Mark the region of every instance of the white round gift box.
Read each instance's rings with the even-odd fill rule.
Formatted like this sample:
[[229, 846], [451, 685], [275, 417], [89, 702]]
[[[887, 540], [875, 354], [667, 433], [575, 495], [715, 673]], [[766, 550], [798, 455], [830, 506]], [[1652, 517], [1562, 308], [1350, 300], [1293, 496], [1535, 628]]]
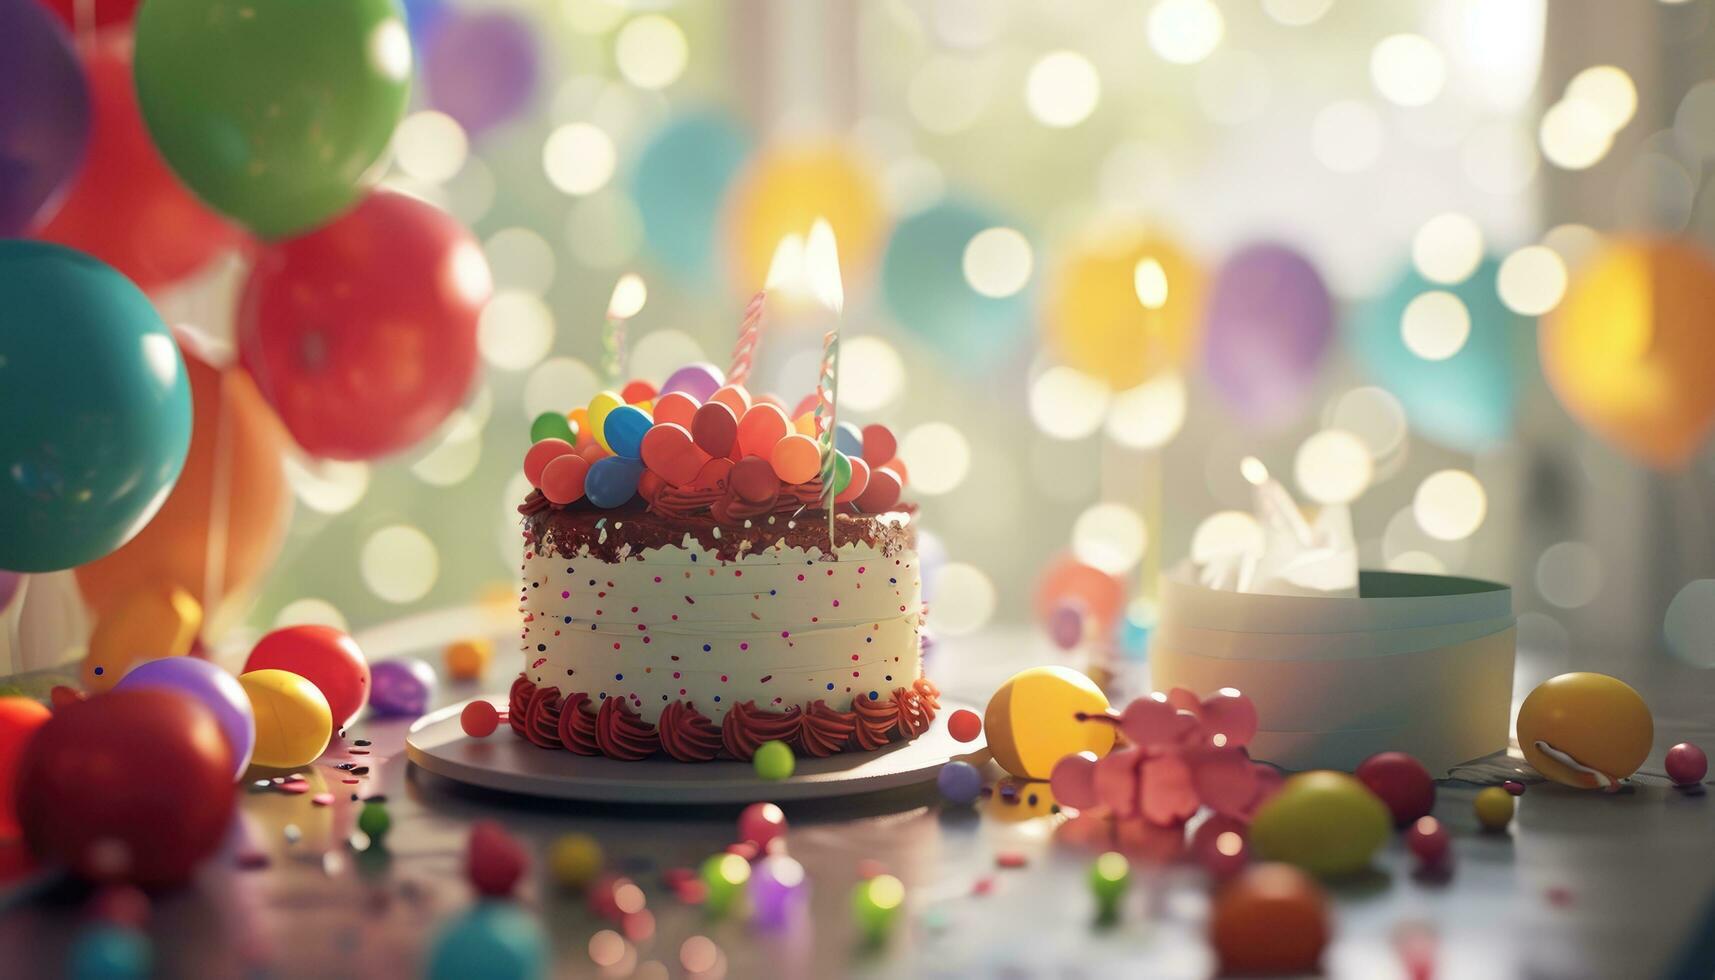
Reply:
[[1163, 580], [1159, 624], [1150, 649], [1151, 684], [1159, 691], [1181, 686], [1203, 696], [1226, 686], [1247, 694], [1257, 707], [1261, 727], [1249, 747], [1252, 757], [1293, 770], [1325, 768], [1349, 770], [1373, 753], [1390, 750], [1409, 752], [1436, 774], [1506, 747], [1514, 657], [1514, 625], [1510, 589], [1501, 584], [1459, 577], [1361, 571], [1358, 596], [1262, 595], [1208, 589], [1181, 575]]

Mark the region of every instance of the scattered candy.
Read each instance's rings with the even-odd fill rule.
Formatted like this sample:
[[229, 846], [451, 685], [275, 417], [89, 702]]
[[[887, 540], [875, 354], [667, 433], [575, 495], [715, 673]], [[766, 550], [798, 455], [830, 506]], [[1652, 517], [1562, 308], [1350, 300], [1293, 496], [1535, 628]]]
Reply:
[[67, 980], [141, 980], [150, 974], [153, 957], [152, 948], [147, 936], [137, 929], [114, 925], [96, 925], [83, 930], [71, 945], [66, 966]]
[[763, 858], [753, 866], [747, 890], [753, 926], [768, 929], [778, 929], [787, 925], [805, 909], [808, 896], [805, 871], [800, 863], [785, 854], [775, 854]]
[[710, 916], [723, 916], [731, 909], [751, 875], [751, 864], [743, 858], [736, 855], [722, 853], [708, 857], [701, 866], [699, 876], [706, 889], [704, 908]]
[[1416, 759], [1402, 752], [1382, 752], [1370, 757], [1358, 766], [1353, 774], [1389, 808], [1395, 827], [1403, 827], [1430, 813], [1435, 799], [1435, 785], [1431, 774]]
[[969, 804], [975, 801], [981, 792], [983, 785], [982, 774], [973, 766], [963, 761], [951, 761], [943, 766], [937, 776], [937, 786], [942, 794], [948, 801], [958, 804]]
[[860, 931], [870, 944], [878, 945], [886, 941], [900, 915], [905, 896], [905, 888], [898, 878], [888, 874], [879, 874], [855, 885], [852, 895], [852, 910]]
[[978, 714], [967, 709], [958, 709], [951, 714], [948, 719], [948, 726], [949, 734], [957, 741], [964, 743], [972, 742], [982, 734], [982, 719]]
[[1513, 795], [1503, 788], [1489, 787], [1480, 791], [1473, 800], [1473, 807], [1477, 820], [1487, 831], [1504, 831], [1513, 818], [1515, 807]]
[[1702, 781], [1707, 774], [1708, 768], [1707, 757], [1701, 748], [1691, 742], [1684, 742], [1674, 745], [1665, 756], [1665, 767], [1667, 775], [1676, 786], [1687, 787], [1696, 785]]
[[1276, 793], [1257, 810], [1251, 825], [1250, 842], [1260, 857], [1270, 861], [1284, 861], [1323, 877], [1352, 874], [1368, 866], [1374, 852], [1387, 838], [1391, 824], [1388, 808], [1356, 778], [1332, 771], [1313, 771], [1290, 776]]
[[455, 681], [466, 682], [480, 679], [492, 658], [493, 651], [491, 642], [482, 638], [471, 638], [458, 641], [448, 645], [444, 652], [444, 659], [448, 675]]
[[1330, 937], [1331, 919], [1325, 894], [1315, 881], [1297, 868], [1283, 864], [1262, 864], [1247, 868], [1217, 892], [1210, 918], [1210, 938], [1223, 974], [1241, 975], [1319, 974], [1321, 957]]
[[1508, 794], [1515, 797], [1521, 796], [1525, 793], [1526, 789], [1525, 785], [1521, 782], [1514, 780], [1506, 780], [1502, 785]]
[[325, 625], [301, 625], [274, 630], [262, 638], [251, 651], [244, 668], [244, 673], [272, 669], [286, 671], [307, 679], [322, 695], [330, 711], [334, 727], [342, 727], [350, 722], [367, 701], [371, 679], [369, 666], [363, 653], [353, 639], [343, 631]]
[[1097, 902], [1097, 919], [1103, 923], [1117, 922], [1120, 906], [1130, 885], [1130, 863], [1124, 855], [1114, 851], [1109, 851], [1099, 856], [1092, 865], [1090, 873], [1090, 885]]
[[435, 696], [437, 680], [433, 667], [425, 661], [415, 658], [402, 658], [378, 662], [372, 666], [369, 705], [373, 714], [382, 717], [416, 717], [425, 712]]
[[1247, 865], [1251, 857], [1250, 847], [1246, 834], [1248, 829], [1244, 822], [1235, 818], [1215, 814], [1204, 820], [1193, 835], [1189, 847], [1192, 856], [1215, 880], [1223, 880], [1237, 873]]
[[1445, 869], [1451, 850], [1451, 838], [1445, 827], [1432, 816], [1423, 816], [1414, 821], [1404, 833], [1405, 845], [1417, 861], [1420, 871], [1435, 873]]
[[583, 889], [600, 874], [604, 861], [603, 852], [598, 842], [588, 835], [574, 833], [561, 836], [554, 841], [549, 850], [549, 868], [556, 881], [563, 887], [573, 890]]
[[1025, 867], [1029, 864], [1027, 855], [1017, 851], [1001, 851], [996, 854], [996, 866], [1005, 869], [1016, 869]]
[[530, 437], [533, 445], [548, 439], [557, 439], [570, 445], [575, 443], [576, 435], [569, 420], [559, 412], [548, 411], [539, 415], [534, 419], [530, 428]]
[[523, 847], [498, 822], [491, 820], [478, 820], [472, 827], [466, 849], [466, 872], [472, 884], [480, 894], [495, 898], [510, 896], [528, 869], [528, 857]]
[[1065, 756], [1088, 750], [1098, 757], [1106, 755], [1115, 742], [1113, 726], [1079, 721], [1078, 714], [1104, 714], [1110, 706], [1105, 694], [1086, 676], [1063, 666], [1034, 667], [1014, 675], [997, 690], [984, 711], [983, 724], [994, 760], [1013, 775], [1023, 778], [1048, 779], [1056, 762]]
[[747, 806], [741, 813], [738, 820], [738, 831], [740, 840], [751, 844], [765, 853], [769, 844], [785, 832], [787, 825], [785, 816], [780, 807], [772, 803], [758, 802]]
[[256, 736], [256, 726], [251, 703], [243, 688], [231, 674], [207, 661], [186, 656], [159, 659], [138, 664], [115, 685], [115, 690], [150, 688], [169, 690], [191, 697], [209, 709], [219, 724], [234, 758], [233, 779], [239, 778], [249, 763]]
[[1074, 649], [1084, 641], [1086, 625], [1082, 604], [1075, 601], [1060, 603], [1050, 614], [1046, 625], [1051, 640], [1059, 649], [1066, 650]]
[[546, 938], [532, 915], [509, 903], [484, 901], [452, 920], [440, 933], [430, 953], [427, 974], [428, 980], [463, 980], [470, 977], [482, 977], [494, 980], [534, 980], [548, 973], [548, 951]]
[[254, 765], [275, 768], [294, 768], [312, 763], [327, 747], [333, 732], [333, 716], [326, 699], [318, 688], [306, 678], [287, 670], [270, 668], [249, 671], [236, 678], [250, 700], [255, 721], [255, 741], [251, 759]]
[[1646, 758], [1653, 742], [1653, 721], [1647, 705], [1634, 689], [1614, 677], [1590, 672], [1572, 672], [1551, 678], [1534, 689], [1519, 708], [1516, 726], [1518, 742], [1528, 762], [1547, 778], [1578, 788], [1615, 789], [1619, 781], [1631, 775]]
[[357, 820], [357, 826], [370, 840], [373, 847], [382, 844], [391, 826], [391, 817], [385, 805], [377, 800], [364, 803]]
[[762, 779], [773, 781], [785, 780], [793, 774], [795, 767], [795, 758], [789, 746], [779, 740], [761, 743], [753, 755], [753, 766], [756, 773]]
[[485, 738], [495, 732], [500, 720], [499, 713], [491, 702], [479, 698], [466, 704], [460, 714], [461, 726], [466, 735], [476, 738]]

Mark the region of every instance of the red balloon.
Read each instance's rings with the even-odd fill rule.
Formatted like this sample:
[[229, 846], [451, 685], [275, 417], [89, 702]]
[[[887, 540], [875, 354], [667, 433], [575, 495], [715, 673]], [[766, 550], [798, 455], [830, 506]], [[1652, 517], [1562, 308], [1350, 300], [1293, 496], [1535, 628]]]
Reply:
[[321, 625], [302, 625], [274, 630], [256, 644], [245, 663], [243, 673], [264, 669], [281, 669], [300, 676], [311, 682], [327, 700], [335, 728], [341, 727], [350, 721], [367, 701], [370, 687], [370, 668], [360, 648], [349, 635], [332, 627]]
[[896, 506], [902, 494], [902, 486], [897, 474], [891, 470], [878, 468], [871, 470], [867, 485], [857, 499], [856, 504], [860, 511], [873, 514], [886, 512]]
[[406, 449], [431, 434], [462, 401], [477, 370], [476, 319], [490, 294], [491, 280], [482, 252], [466, 231], [442, 211], [396, 192], [374, 191], [356, 207], [324, 228], [262, 248], [244, 291], [237, 318], [240, 359], [299, 444], [312, 455], [345, 460], [371, 459]]
[[243, 242], [243, 234], [200, 203], [171, 173], [151, 140], [139, 113], [132, 74], [130, 36], [110, 34], [81, 47], [91, 93], [92, 125], [90, 152], [57, 213], [34, 237], [82, 250], [112, 265], [147, 292], [171, 284], [198, 272], [216, 255]]
[[92, 28], [101, 28], [119, 24], [128, 24], [133, 20], [141, 0], [41, 0], [42, 5], [46, 7], [79, 37]]
[[566, 505], [584, 496], [585, 481], [590, 465], [586, 460], [574, 454], [566, 454], [553, 459], [542, 471], [540, 487], [545, 497], [554, 504]]
[[738, 424], [737, 416], [729, 406], [723, 403], [711, 401], [699, 407], [694, 415], [691, 430], [696, 445], [712, 457], [726, 456], [735, 446]]
[[891, 430], [886, 426], [872, 423], [862, 428], [862, 457], [873, 467], [878, 467], [897, 457], [897, 442]]
[[765, 504], [777, 497], [780, 483], [770, 463], [759, 456], [752, 455], [744, 458], [733, 465], [728, 476], [729, 484], [739, 499], [755, 504]]
[[533, 487], [540, 489], [543, 475], [548, 464], [561, 456], [574, 453], [573, 447], [562, 439], [548, 438], [536, 441], [526, 453], [523, 465], [524, 475]]
[[186, 695], [156, 688], [115, 691], [59, 708], [30, 741], [19, 764], [16, 802], [26, 841], [38, 856], [63, 863], [84, 877], [152, 885], [181, 883], [221, 844], [234, 809], [231, 749], [211, 711]]
[[24, 697], [8, 696], [0, 698], [0, 840], [12, 838], [18, 834], [19, 828], [14, 802], [14, 787], [19, 760], [28, 741], [50, 716], [49, 710], [38, 702]]
[[836, 495], [836, 503], [848, 503], [859, 499], [866, 490], [872, 474], [870, 466], [861, 457], [848, 457], [851, 468], [851, 475], [847, 486]]
[[679, 424], [658, 422], [644, 434], [641, 445], [641, 457], [648, 469], [673, 486], [683, 486], [692, 482], [710, 457], [693, 443], [690, 433]]

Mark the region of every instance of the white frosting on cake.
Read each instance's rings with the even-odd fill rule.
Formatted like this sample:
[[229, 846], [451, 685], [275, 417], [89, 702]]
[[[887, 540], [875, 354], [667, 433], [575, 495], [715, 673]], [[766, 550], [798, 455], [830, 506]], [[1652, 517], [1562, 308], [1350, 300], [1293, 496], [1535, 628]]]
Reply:
[[682, 546], [646, 550], [613, 563], [583, 552], [573, 557], [537, 553], [527, 546], [522, 586], [524, 676], [537, 686], [584, 692], [597, 704], [605, 697], [624, 697], [645, 721], [654, 722], [665, 704], [684, 699], [717, 723], [731, 705], [752, 700], [760, 710], [778, 711], [824, 699], [834, 710], [850, 710], [853, 695], [872, 694], [883, 700], [899, 687], [909, 688], [921, 675], [919, 636], [922, 620], [918, 557], [910, 548], [885, 557], [878, 548], [860, 542], [838, 548], [836, 561], [822, 560], [822, 552], [780, 545], [724, 563], [687, 536]]

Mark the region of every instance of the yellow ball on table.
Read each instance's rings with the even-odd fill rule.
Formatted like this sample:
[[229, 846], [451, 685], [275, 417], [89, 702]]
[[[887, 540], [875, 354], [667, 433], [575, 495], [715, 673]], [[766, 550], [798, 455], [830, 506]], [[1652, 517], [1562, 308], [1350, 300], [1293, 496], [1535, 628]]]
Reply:
[[1087, 750], [1099, 757], [1107, 755], [1114, 743], [1115, 727], [1109, 724], [1078, 720], [1078, 715], [1104, 714], [1110, 706], [1107, 698], [1092, 680], [1073, 669], [1057, 666], [1030, 668], [1013, 676], [995, 692], [984, 712], [983, 726], [994, 761], [1015, 776], [1046, 781], [1050, 776], [1055, 763], [1066, 756]]
[[448, 676], [455, 681], [474, 681], [480, 679], [487, 668], [493, 654], [492, 646], [486, 639], [474, 638], [454, 642], [447, 647], [444, 654]]
[[1512, 795], [1500, 787], [1488, 787], [1479, 792], [1473, 802], [1473, 809], [1480, 824], [1486, 829], [1492, 831], [1504, 831], [1514, 816], [1514, 801]]
[[1546, 777], [1575, 788], [1610, 788], [1636, 771], [1648, 755], [1653, 742], [1653, 720], [1647, 705], [1634, 689], [1612, 676], [1588, 672], [1572, 672], [1551, 678], [1534, 689], [1521, 706], [1516, 723], [1517, 740], [1527, 761]]
[[549, 865], [554, 878], [560, 885], [569, 889], [582, 889], [601, 872], [604, 862], [604, 856], [600, 845], [591, 837], [581, 834], [567, 834], [556, 839], [551, 846], [549, 854]]
[[288, 769], [307, 765], [321, 755], [332, 736], [332, 714], [326, 699], [315, 685], [300, 675], [277, 669], [263, 669], [240, 674], [238, 680], [250, 699], [255, 718], [256, 734], [251, 764], [264, 767]]

